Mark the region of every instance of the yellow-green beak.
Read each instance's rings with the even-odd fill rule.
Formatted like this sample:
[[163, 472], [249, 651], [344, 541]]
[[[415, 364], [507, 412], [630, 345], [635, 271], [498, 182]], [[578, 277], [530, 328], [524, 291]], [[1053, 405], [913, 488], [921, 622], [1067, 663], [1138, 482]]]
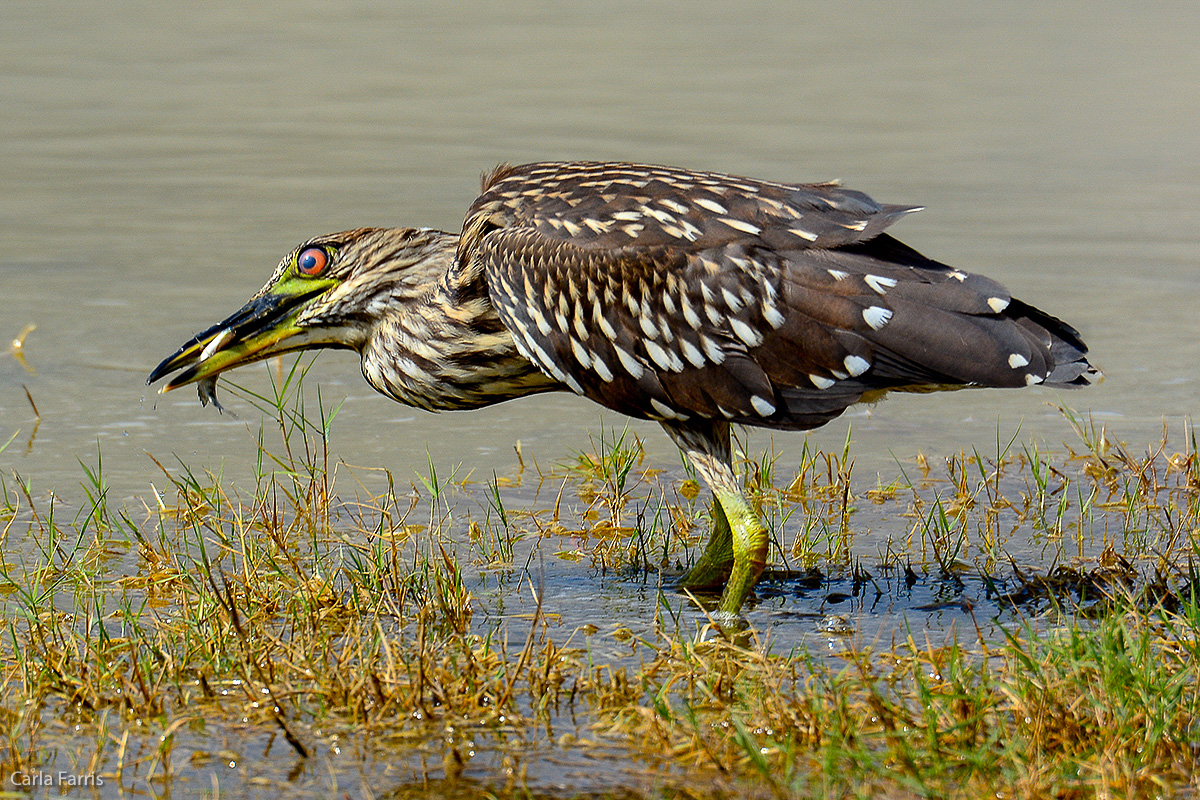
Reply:
[[228, 318], [193, 337], [153, 370], [146, 383], [152, 384], [173, 372], [180, 371], [160, 390], [164, 392], [199, 381], [213, 381], [218, 374], [236, 367], [276, 355], [301, 349], [312, 344], [308, 329], [295, 324], [297, 319], [309, 300], [329, 288], [330, 283], [320, 282], [304, 287], [308, 290], [292, 294], [270, 291], [252, 300]]

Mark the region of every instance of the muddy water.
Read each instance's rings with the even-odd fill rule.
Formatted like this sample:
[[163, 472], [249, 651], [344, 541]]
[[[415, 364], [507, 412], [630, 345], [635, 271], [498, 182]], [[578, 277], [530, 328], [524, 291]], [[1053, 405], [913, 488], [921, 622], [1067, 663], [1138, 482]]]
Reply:
[[[1192, 4], [922, 4], [918, 6], [690, 3], [668, 10], [654, 4], [446, 3], [7, 3], [0, 15], [0, 347], [32, 323], [20, 360], [0, 355], [1, 468], [32, 482], [36, 496], [82, 501], [80, 462], [102, 461], [112, 500], [135, 504], [163, 479], [147, 453], [249, 481], [260, 414], [225, 394], [229, 414], [201, 408], [189, 389], [160, 397], [143, 384], [148, 370], [187, 337], [229, 313], [262, 284], [281, 254], [311, 234], [368, 224], [428, 225], [456, 231], [482, 171], [499, 162], [564, 158], [631, 159], [798, 180], [837, 178], [880, 199], [928, 206], [896, 231], [904, 240], [942, 261], [987, 274], [1081, 329], [1107, 379], [1101, 386], [1062, 395], [1046, 390], [897, 398], [850, 414], [811, 436], [817, 446], [840, 448], [850, 427], [859, 479], [869, 486], [916, 453], [993, 452], [998, 431], [1055, 445], [1071, 435], [1053, 403], [1067, 402], [1138, 446], [1197, 410], [1200, 387], [1200, 124], [1200, 8]], [[571, 397], [538, 397], [468, 414], [428, 415], [374, 396], [348, 353], [329, 353], [318, 360], [308, 384], [341, 409], [333, 442], [337, 458], [410, 476], [430, 457], [486, 474], [512, 472], [518, 439], [526, 459], [551, 463], [587, 447], [589, 431], [625, 422]], [[560, 575], [559, 610], [585, 612], [597, 594], [608, 598], [605, 615], [650, 616], [655, 597], [580, 573]], [[679, 459], [653, 425], [636, 424], [652, 457], [675, 470]], [[774, 436], [785, 471], [803, 437]], [[265, 367], [238, 376], [256, 391], [268, 386]], [[754, 434], [751, 449], [768, 445], [766, 434]]]

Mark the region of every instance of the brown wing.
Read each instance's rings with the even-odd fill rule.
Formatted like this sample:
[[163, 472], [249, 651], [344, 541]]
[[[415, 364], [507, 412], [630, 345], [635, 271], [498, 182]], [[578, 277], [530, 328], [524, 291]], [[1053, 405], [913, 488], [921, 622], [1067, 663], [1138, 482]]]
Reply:
[[880, 231], [913, 207], [879, 205], [865, 195], [828, 184], [790, 185], [641, 165], [580, 163], [527, 165], [493, 172], [468, 215], [458, 255], [463, 269], [482, 271], [492, 301], [525, 357], [576, 392], [625, 414], [663, 420], [704, 418], [775, 427], [807, 428], [822, 424], [873, 390], [961, 384], [1018, 385], [1044, 380], [1053, 367], [1045, 316], [1013, 318], [1010, 295], [995, 282], [931, 262]]

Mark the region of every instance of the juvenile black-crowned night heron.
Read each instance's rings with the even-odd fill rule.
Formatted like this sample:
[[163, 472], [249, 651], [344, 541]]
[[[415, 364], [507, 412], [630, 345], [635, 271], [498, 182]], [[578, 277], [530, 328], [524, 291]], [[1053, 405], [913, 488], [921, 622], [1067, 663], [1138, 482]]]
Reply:
[[679, 583], [692, 590], [724, 587], [718, 613], [735, 617], [764, 567], [768, 542], [764, 525], [743, 496], [731, 466], [730, 425], [739, 424], [786, 430], [812, 429], [827, 422], [855, 403], [876, 400], [888, 391], [1087, 384], [1093, 372], [1076, 329], [1012, 297], [998, 282], [932, 261], [882, 231], [918, 207], [878, 204], [866, 195], [831, 183], [799, 185], [653, 166], [618, 163], [543, 163], [500, 167], [487, 175], [459, 236], [430, 229], [365, 228], [316, 237], [286, 255], [264, 288], [239, 311], [186, 343], [152, 372], [149, 383], [180, 370], [163, 391], [198, 381], [207, 400], [220, 372], [272, 355], [324, 346], [358, 350], [364, 375], [374, 388], [398, 401], [429, 410], [471, 409], [543, 391], [569, 390], [625, 415], [658, 421], [713, 491], [712, 535], [701, 557]]

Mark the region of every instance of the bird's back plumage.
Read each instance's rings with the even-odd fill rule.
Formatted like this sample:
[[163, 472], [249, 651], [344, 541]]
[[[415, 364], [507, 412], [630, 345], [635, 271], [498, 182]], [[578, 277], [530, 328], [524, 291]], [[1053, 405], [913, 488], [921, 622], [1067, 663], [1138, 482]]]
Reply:
[[714, 420], [800, 430], [823, 424], [854, 403], [889, 390], [919, 391], [943, 388], [1087, 383], [1086, 348], [1070, 326], [1015, 299], [997, 282], [931, 261], [882, 231], [916, 207], [879, 204], [866, 195], [831, 184], [792, 185], [662, 167], [596, 163], [549, 163], [500, 168], [489, 175], [464, 224], [456, 269], [480, 279], [519, 350], [549, 376], [575, 391], [622, 413], [664, 421]]

